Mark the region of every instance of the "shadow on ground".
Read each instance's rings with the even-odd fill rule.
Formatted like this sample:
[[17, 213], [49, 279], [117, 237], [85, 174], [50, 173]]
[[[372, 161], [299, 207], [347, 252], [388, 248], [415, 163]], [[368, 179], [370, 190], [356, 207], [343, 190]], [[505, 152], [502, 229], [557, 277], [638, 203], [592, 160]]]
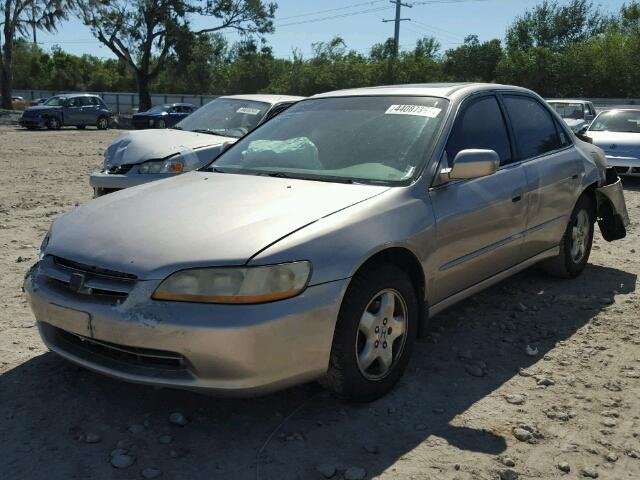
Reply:
[[[438, 469], [452, 469], [455, 463], [469, 462], [473, 455], [500, 455], [506, 449], [510, 418], [503, 418], [504, 432], [489, 432], [482, 427], [491, 412], [470, 419], [460, 420], [471, 407], [481, 402], [523, 369], [545, 367], [543, 358], [558, 342], [566, 340], [606, 307], [601, 298], [635, 291], [636, 276], [620, 270], [590, 265], [581, 277], [572, 281], [553, 280], [532, 268], [464, 302], [435, 318], [426, 338], [417, 343], [407, 374], [390, 395], [369, 405], [340, 403], [312, 384], [260, 398], [239, 400], [219, 399], [189, 392], [161, 390], [123, 383], [74, 367], [50, 352], [32, 359], [0, 376], [0, 478], [15, 479], [65, 478], [120, 479], [137, 478], [143, 468], [154, 467], [163, 470], [163, 479], [238, 479], [253, 478], [268, 479], [323, 478], [314, 470], [319, 464], [330, 463], [338, 468], [337, 480], [347, 466], [363, 466], [369, 479], [403, 461], [419, 445], [430, 447], [438, 461], [433, 470], [421, 471], [419, 478], [438, 478]], [[130, 440], [136, 463], [127, 469], [115, 470], [109, 463], [109, 454], [120, 440]], [[171, 412], [180, 411], [190, 419], [185, 427], [177, 427], [167, 421]], [[90, 445], [80, 440], [85, 433], [97, 433], [103, 440]], [[540, 350], [536, 357], [527, 356], [524, 349], [529, 343]], [[484, 376], [474, 377], [465, 370], [471, 366], [480, 367]], [[171, 444], [158, 443], [158, 438], [165, 433], [174, 437]], [[146, 425], [144, 431], [133, 434], [127, 429], [134, 424]], [[257, 465], [256, 455], [263, 448]]]

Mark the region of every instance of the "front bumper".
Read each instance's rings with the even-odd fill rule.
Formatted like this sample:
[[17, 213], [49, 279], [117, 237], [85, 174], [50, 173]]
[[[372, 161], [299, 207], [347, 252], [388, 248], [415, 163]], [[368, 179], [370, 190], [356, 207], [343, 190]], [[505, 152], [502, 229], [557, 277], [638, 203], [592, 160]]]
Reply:
[[137, 281], [126, 299], [114, 300], [106, 296], [73, 292], [67, 285], [44, 274], [46, 257], [25, 277], [25, 290], [44, 342], [52, 351], [81, 366], [122, 380], [145, 384], [190, 389], [204, 389], [218, 394], [239, 396], [261, 394], [319, 378], [326, 372], [338, 311], [347, 281], [342, 280], [311, 287], [295, 298], [261, 305], [219, 305], [154, 301], [149, 298], [160, 281]]
[[606, 156], [608, 165], [615, 168], [617, 174], [619, 175], [640, 176], [640, 159], [635, 157], [620, 156], [612, 155], [608, 153]]
[[23, 117], [19, 119], [19, 125], [23, 127], [42, 128], [46, 126], [46, 119], [42, 118], [32, 117], [34, 118], [25, 118]]
[[176, 174], [167, 173], [165, 174], [139, 174], [136, 172], [131, 171], [126, 174], [111, 174], [103, 172], [94, 172], [90, 177], [90, 184], [94, 191], [96, 197], [119, 190], [167, 178], [171, 178], [176, 176]]
[[626, 205], [622, 183], [616, 172], [615, 167], [609, 166], [606, 171], [606, 179], [603, 185], [596, 189], [597, 210], [598, 222], [602, 234], [606, 241], [612, 241], [626, 237], [626, 227], [629, 226], [630, 222]]

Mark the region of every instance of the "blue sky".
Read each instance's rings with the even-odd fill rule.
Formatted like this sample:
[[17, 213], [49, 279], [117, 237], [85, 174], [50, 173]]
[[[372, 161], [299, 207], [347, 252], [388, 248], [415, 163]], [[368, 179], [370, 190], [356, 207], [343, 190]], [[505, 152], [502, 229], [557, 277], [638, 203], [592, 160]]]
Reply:
[[[326, 41], [338, 35], [343, 38], [349, 48], [367, 53], [371, 45], [393, 36], [393, 22], [383, 24], [382, 20], [394, 18], [395, 7], [387, 0], [279, 0], [276, 16], [276, 32], [267, 38], [277, 57], [289, 57], [293, 48], [297, 48], [306, 57], [311, 56], [311, 43]], [[435, 36], [442, 44], [443, 50], [459, 45], [467, 34], [477, 34], [481, 40], [496, 38], [503, 39], [507, 27], [516, 16], [541, 2], [533, 0], [404, 0], [404, 3], [414, 4], [413, 8], [403, 8], [402, 16], [412, 19], [401, 23], [400, 46], [405, 49], [412, 48], [418, 38], [427, 35]], [[77, 54], [87, 53], [101, 57], [112, 57], [111, 52], [94, 39], [90, 31], [78, 19], [74, 18], [63, 24], [56, 34], [38, 33], [38, 41], [46, 51], [56, 44], [69, 52]], [[604, 11], [617, 11], [625, 0], [596, 0]], [[213, 23], [209, 19], [199, 18], [193, 21], [195, 28], [202, 28]], [[229, 31], [225, 35], [231, 42], [239, 38]]]

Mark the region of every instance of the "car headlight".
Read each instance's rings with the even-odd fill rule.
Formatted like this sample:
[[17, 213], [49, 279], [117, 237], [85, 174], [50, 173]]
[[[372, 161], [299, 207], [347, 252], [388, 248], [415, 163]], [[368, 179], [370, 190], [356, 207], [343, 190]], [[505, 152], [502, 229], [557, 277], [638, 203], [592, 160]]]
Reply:
[[174, 159], [170, 159], [157, 161], [151, 161], [141, 164], [138, 170], [139, 174], [149, 174], [172, 173], [183, 173], [185, 164], [181, 158]]
[[266, 266], [198, 268], [179, 271], [164, 279], [151, 297], [156, 300], [232, 304], [252, 304], [268, 302], [289, 298], [299, 294], [306, 288], [311, 274], [311, 263], [307, 261], [300, 261], [290, 263]]

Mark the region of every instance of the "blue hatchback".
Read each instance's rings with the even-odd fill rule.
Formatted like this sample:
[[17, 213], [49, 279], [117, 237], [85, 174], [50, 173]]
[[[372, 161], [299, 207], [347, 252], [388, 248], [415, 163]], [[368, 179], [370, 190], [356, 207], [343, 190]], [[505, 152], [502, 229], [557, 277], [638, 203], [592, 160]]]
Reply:
[[175, 103], [171, 104], [156, 105], [147, 111], [138, 113], [134, 115], [132, 120], [134, 128], [138, 129], [155, 128], [170, 128], [186, 117], [197, 109], [195, 105], [187, 103]]
[[93, 126], [103, 130], [109, 128], [110, 120], [112, 113], [99, 96], [88, 94], [65, 94], [52, 97], [42, 104], [27, 108], [20, 119], [19, 124], [27, 129], [46, 128], [57, 130], [64, 126], [74, 126], [81, 130], [88, 126]]

